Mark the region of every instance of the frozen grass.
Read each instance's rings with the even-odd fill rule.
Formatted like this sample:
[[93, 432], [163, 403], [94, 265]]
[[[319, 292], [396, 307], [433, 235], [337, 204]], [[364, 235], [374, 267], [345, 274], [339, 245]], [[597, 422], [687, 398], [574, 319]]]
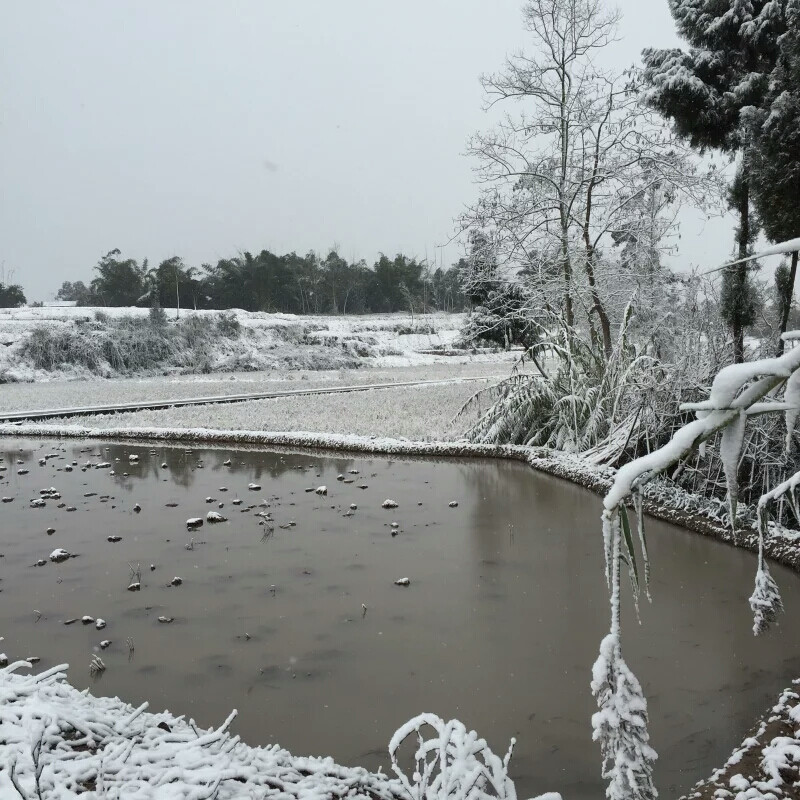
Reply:
[[[79, 419], [79, 424], [98, 428], [139, 427], [182, 428], [210, 428], [218, 430], [307, 431], [365, 436], [375, 436], [422, 441], [460, 438], [464, 422], [453, 425], [453, 420], [463, 405], [484, 382], [469, 382], [375, 390], [343, 394], [297, 396], [286, 398], [250, 401], [232, 404], [189, 406], [166, 409], [91, 416]], [[75, 419], [54, 419], [51, 424], [75, 424]]]
[[178, 321], [170, 314], [149, 319], [149, 309], [40, 308], [0, 310], [0, 382], [31, 381], [188, 373], [204, 373], [282, 369], [332, 369], [356, 367], [364, 363], [392, 366], [432, 363], [451, 350], [459, 337], [465, 315], [436, 313], [412, 318], [406, 314], [351, 316], [301, 316], [242, 312], [183, 311]]
[[3, 385], [0, 391], [0, 411], [16, 411], [119, 403], [273, 391], [295, 390], [306, 385], [320, 387], [426, 380], [452, 379], [487, 375], [499, 379], [508, 376], [512, 366], [514, 353], [499, 353], [492, 356], [475, 356], [468, 360], [449, 361], [427, 365], [388, 367], [364, 367], [359, 369], [315, 371], [307, 370], [275, 370], [267, 372], [228, 373], [132, 378], [98, 379], [81, 381], [61, 380], [36, 383], [15, 383]]

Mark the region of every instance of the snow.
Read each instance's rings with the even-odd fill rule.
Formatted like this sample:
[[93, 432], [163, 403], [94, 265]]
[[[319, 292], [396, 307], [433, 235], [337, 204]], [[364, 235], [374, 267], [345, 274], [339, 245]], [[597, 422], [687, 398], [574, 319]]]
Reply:
[[39, 796], [53, 800], [66, 800], [92, 789], [81, 796], [119, 798], [127, 800], [200, 800], [204, 798], [282, 798], [301, 800], [344, 797], [385, 800], [402, 797], [399, 782], [361, 769], [337, 766], [332, 759], [294, 757], [278, 746], [250, 748], [229, 731], [236, 716], [235, 710], [217, 729], [200, 730], [192, 721], [166, 713], [148, 714], [147, 703], [135, 709], [116, 698], [97, 697], [74, 689], [65, 680], [66, 664], [31, 677], [16, 674], [30, 664], [19, 661], [0, 671], [0, 763], [8, 768], [0, 770], [0, 798], [18, 796], [12, 782], [16, 781], [26, 797]]
[[124, 378], [77, 381], [52, 380], [48, 382], [32, 384], [19, 383], [5, 384], [0, 394], [0, 411], [9, 412], [48, 408], [81, 407], [96, 405], [100, 395], [106, 405], [149, 401], [158, 402], [196, 397], [288, 391], [303, 389], [351, 385], [382, 384], [415, 380], [447, 380], [485, 376], [499, 379], [507, 376], [511, 365], [498, 354], [497, 359], [457, 363], [449, 362], [420, 367], [397, 367], [389, 369], [369, 367], [356, 370], [320, 371], [275, 370], [267, 372], [233, 373], [202, 375], [163, 376], [150, 378]]
[[[732, 754], [724, 765], [713, 773], [707, 781], [700, 782], [688, 796], [698, 796], [700, 789], [714, 790], [713, 795], [717, 797], [731, 797], [753, 799], [794, 797], [792, 786], [800, 777], [800, 695], [792, 688], [787, 688], [780, 696], [777, 703], [760, 722], [754, 734], [746, 738]], [[757, 773], [744, 775], [739, 766], [748, 753], [757, 764]], [[767, 729], [778, 730], [777, 734], [769, 735]]]
[[[499, 359], [497, 354], [480, 355], [465, 350], [450, 356], [458, 342], [466, 315], [440, 313], [412, 316], [403, 313], [357, 316], [300, 316], [232, 310], [224, 313], [234, 316], [242, 333], [232, 338], [220, 337], [205, 355], [213, 372], [231, 372], [237, 370], [263, 370], [334, 369], [368, 365], [376, 367], [424, 366], [443, 362], [452, 363]], [[43, 325], [61, 331], [77, 330], [79, 324], [91, 330], [103, 329], [103, 319], [146, 318], [150, 309], [134, 308], [42, 308], [0, 309], [0, 366], [0, 378], [12, 381], [41, 381], [98, 377], [85, 367], [63, 364], [54, 372], [38, 370], [22, 357], [22, 344], [35, 328]], [[180, 315], [183, 320], [193, 316], [214, 319], [220, 312], [183, 310]], [[114, 377], [114, 370], [107, 363], [101, 371], [104, 377]], [[508, 363], [518, 354], [505, 353], [498, 356]], [[190, 363], [181, 369], [188, 372], [197, 365]], [[150, 375], [165, 371], [153, 368]], [[181, 371], [173, 365], [172, 371]]]
[[[395, 733], [388, 746], [396, 778], [354, 767], [342, 767], [329, 758], [295, 757], [278, 745], [251, 748], [230, 731], [237, 714], [235, 709], [217, 729], [200, 729], [193, 721], [166, 712], [150, 714], [147, 702], [135, 708], [116, 698], [100, 697], [76, 690], [66, 682], [67, 665], [60, 665], [36, 675], [18, 674], [32, 665], [27, 661], [18, 661], [0, 671], [0, 765], [0, 797], [40, 797], [44, 800], [68, 800], [77, 796], [119, 798], [127, 800], [231, 800], [235, 798], [290, 800], [313, 800], [347, 798], [354, 800], [434, 800], [452, 797], [464, 800], [516, 800], [516, 788], [507, 774], [514, 741], [503, 759], [495, 755], [485, 741], [454, 719], [446, 723], [430, 713], [413, 718]], [[401, 767], [398, 750], [409, 735], [418, 741], [411, 777]], [[106, 669], [100, 657], [93, 655], [90, 668], [93, 673]], [[560, 800], [560, 795], [552, 791], [536, 800]], [[421, 735], [428, 727], [434, 732], [429, 739]], [[159, 617], [159, 622], [170, 623], [171, 618]]]
[[[740, 417], [741, 412], [760, 400], [800, 368], [800, 347], [795, 347], [777, 358], [770, 358], [742, 364], [734, 364], [720, 370], [712, 384], [709, 400], [705, 403], [689, 404], [681, 408], [696, 410], [698, 419], [678, 430], [671, 440], [663, 447], [647, 455], [630, 462], [619, 469], [613, 486], [603, 502], [607, 509], [616, 508], [631, 492], [637, 484], [647, 480], [683, 458], [693, 447]], [[728, 452], [729, 461], [733, 456]]]
[[[438, 384], [357, 392], [348, 394], [310, 395], [218, 405], [180, 407], [146, 411], [126, 412], [82, 418], [93, 427], [136, 427], [209, 428], [236, 430], [314, 430], [319, 432], [345, 434], [350, 433], [366, 436], [378, 433], [383, 436], [421, 440], [428, 438], [451, 439], [465, 426], [463, 421], [454, 424], [454, 419], [464, 404], [479, 389], [487, 385], [480, 381], [466, 383]], [[74, 417], [68, 423], [76, 422]]]
[[647, 720], [647, 705], [639, 683], [622, 658], [618, 634], [610, 633], [601, 642], [600, 653], [593, 667], [591, 687], [600, 708], [592, 717], [593, 739], [600, 742], [603, 758], [603, 777], [610, 780], [605, 795], [610, 800], [644, 800], [657, 796], [652, 780], [652, 765], [658, 756], [648, 743]]
[[[422, 714], [412, 719], [396, 731], [389, 743], [389, 753], [392, 760], [392, 769], [398, 777], [402, 793], [411, 800], [432, 800], [450, 798], [457, 800], [483, 800], [490, 797], [500, 800], [516, 800], [516, 790], [508, 775], [508, 766], [515, 742], [514, 738], [503, 760], [493, 753], [484, 740], [457, 720], [446, 722], [432, 714]], [[414, 756], [415, 769], [410, 779], [398, 762], [398, 750], [407, 738], [412, 738], [419, 744]], [[434, 735], [426, 739], [421, 731], [431, 728]], [[560, 795], [549, 793], [551, 797]]]

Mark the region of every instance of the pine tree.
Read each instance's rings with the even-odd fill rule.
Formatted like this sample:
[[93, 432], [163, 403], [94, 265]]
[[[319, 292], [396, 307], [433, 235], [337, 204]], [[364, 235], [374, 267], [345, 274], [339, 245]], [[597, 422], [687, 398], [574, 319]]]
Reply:
[[[779, 52], [775, 68], [770, 77], [769, 88], [764, 105], [761, 109], [751, 109], [749, 115], [755, 134], [753, 144], [752, 183], [755, 206], [765, 233], [772, 242], [779, 242], [800, 237], [800, 0], [788, 0], [785, 10], [787, 29], [778, 39]], [[785, 332], [791, 307], [799, 254], [795, 252], [792, 257], [791, 265], [778, 283], [780, 298], [780, 333]], [[779, 337], [778, 356], [783, 352], [783, 342]]]
[[[787, 30], [787, 6], [797, 0], [670, 0], [670, 8], [680, 34], [690, 45], [689, 51], [647, 49], [643, 52], [648, 103], [672, 122], [677, 133], [699, 149], [714, 149], [739, 156], [739, 163], [731, 194], [731, 205], [739, 217], [737, 240], [738, 258], [744, 258], [757, 231], [750, 214], [750, 187], [754, 156], [751, 109], [764, 109], [770, 89], [770, 77], [778, 61], [780, 36]], [[735, 361], [743, 361], [744, 326], [752, 323], [752, 294], [745, 263], [725, 275], [723, 314], [733, 331]]]

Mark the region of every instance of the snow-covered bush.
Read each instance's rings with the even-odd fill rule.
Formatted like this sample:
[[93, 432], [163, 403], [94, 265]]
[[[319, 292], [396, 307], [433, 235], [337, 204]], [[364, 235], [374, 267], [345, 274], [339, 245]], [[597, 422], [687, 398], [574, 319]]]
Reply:
[[[487, 800], [492, 797], [501, 800], [516, 800], [515, 787], [508, 775], [508, 767], [515, 742], [513, 738], [503, 760], [493, 753], [484, 739], [479, 738], [475, 731], [468, 731], [459, 720], [445, 721], [432, 714], [422, 714], [412, 719], [396, 731], [388, 745], [392, 766], [409, 800]], [[414, 769], [410, 778], [399, 765], [399, 751], [404, 741], [412, 737], [416, 739], [417, 747], [413, 757]], [[430, 728], [434, 735], [426, 739], [421, 731]]]
[[[600, 709], [593, 720], [596, 739], [600, 741], [604, 764], [604, 776], [610, 780], [607, 795], [612, 800], [655, 797], [651, 774], [655, 753], [648, 745], [646, 705], [638, 683], [622, 659], [619, 610], [621, 560], [626, 562], [636, 597], [639, 586], [636, 556], [625, 504], [632, 502], [636, 510], [642, 555], [647, 565], [641, 495], [644, 485], [687, 457], [717, 434], [720, 438], [719, 451], [727, 487], [730, 525], [736, 533], [739, 493], [738, 470], [749, 417], [777, 412], [785, 415], [786, 431], [782, 439], [789, 451], [800, 408], [800, 345], [779, 357], [723, 367], [714, 378], [707, 401], [684, 404], [681, 410], [695, 413], [696, 419], [679, 428], [666, 445], [621, 467], [604, 501], [603, 528], [611, 611], [610, 633], [603, 641], [591, 684]], [[783, 609], [778, 588], [764, 559], [764, 539], [769, 533], [768, 503], [785, 495], [796, 511], [795, 489], [800, 482], [800, 471], [761, 497], [758, 503], [759, 555], [754, 592], [750, 598], [756, 636], [766, 630]], [[786, 341], [800, 341], [800, 331], [783, 335]]]

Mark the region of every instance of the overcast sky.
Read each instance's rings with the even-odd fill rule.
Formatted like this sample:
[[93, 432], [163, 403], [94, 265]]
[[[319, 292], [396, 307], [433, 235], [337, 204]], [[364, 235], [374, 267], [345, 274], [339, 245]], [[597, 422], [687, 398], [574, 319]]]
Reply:
[[[460, 255], [458, 244], [444, 245], [453, 232], [453, 219], [475, 195], [470, 162], [463, 154], [468, 136], [488, 123], [481, 109], [480, 74], [499, 68], [506, 54], [525, 46], [520, 0], [231, 0], [61, 0], [0, 0], [0, 266], [25, 288], [30, 300], [51, 298], [64, 279], [89, 281], [98, 258], [112, 248], [153, 265], [175, 253], [195, 267], [242, 250], [323, 251], [336, 243], [344, 257], [373, 260], [379, 251], [406, 253], [451, 265]], [[666, 0], [623, 0], [620, 39], [611, 60], [621, 66], [638, 61], [641, 47], [677, 44]], [[730, 251], [730, 222], [684, 223], [681, 262], [717, 265]]]

